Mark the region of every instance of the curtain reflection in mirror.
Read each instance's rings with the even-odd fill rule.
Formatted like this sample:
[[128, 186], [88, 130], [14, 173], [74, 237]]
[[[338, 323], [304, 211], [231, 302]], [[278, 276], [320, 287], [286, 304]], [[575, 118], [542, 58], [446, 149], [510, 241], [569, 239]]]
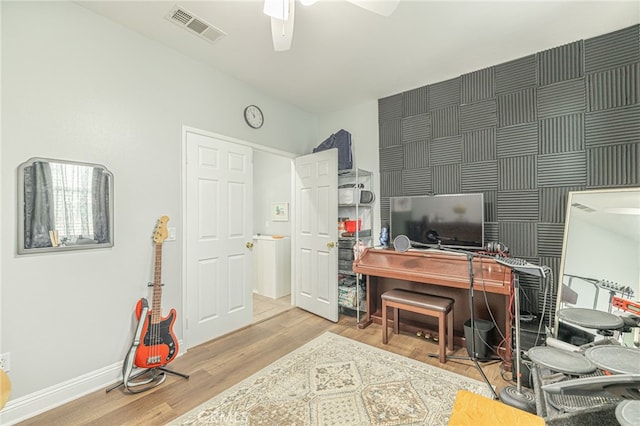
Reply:
[[76, 164], [35, 161], [24, 169], [24, 209], [24, 232], [25, 238], [24, 245], [25, 249], [73, 245], [108, 243], [110, 236], [110, 225], [109, 174], [101, 168]]

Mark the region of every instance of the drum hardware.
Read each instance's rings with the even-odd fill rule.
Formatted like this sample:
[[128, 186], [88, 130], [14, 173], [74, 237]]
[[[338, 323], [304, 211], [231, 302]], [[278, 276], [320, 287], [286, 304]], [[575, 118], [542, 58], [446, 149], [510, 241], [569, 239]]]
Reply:
[[504, 387], [500, 392], [500, 400], [505, 404], [536, 414], [535, 396], [531, 391], [522, 387], [521, 362], [520, 331], [520, 299], [519, 272], [540, 277], [544, 279], [546, 276], [546, 269], [519, 259], [505, 258], [496, 256], [496, 262], [509, 267], [514, 273], [513, 285], [514, 297], [514, 304], [516, 331], [515, 339], [516, 341], [516, 359], [515, 363], [516, 379], [516, 387], [510, 386]]

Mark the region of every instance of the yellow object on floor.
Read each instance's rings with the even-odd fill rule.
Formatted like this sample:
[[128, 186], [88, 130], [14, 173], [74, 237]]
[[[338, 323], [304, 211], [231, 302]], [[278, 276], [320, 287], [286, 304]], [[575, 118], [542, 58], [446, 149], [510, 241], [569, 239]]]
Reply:
[[492, 399], [487, 398], [465, 390], [460, 390], [457, 393], [452, 412], [448, 425], [451, 426], [491, 426], [498, 425], [521, 426], [544, 426], [545, 422], [543, 418]]

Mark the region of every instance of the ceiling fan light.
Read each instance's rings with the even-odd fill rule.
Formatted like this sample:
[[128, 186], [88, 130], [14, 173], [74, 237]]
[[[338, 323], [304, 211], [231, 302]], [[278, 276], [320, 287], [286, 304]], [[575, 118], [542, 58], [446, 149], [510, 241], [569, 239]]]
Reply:
[[263, 11], [266, 15], [279, 20], [284, 21], [289, 20], [290, 4], [290, 0], [265, 0]]

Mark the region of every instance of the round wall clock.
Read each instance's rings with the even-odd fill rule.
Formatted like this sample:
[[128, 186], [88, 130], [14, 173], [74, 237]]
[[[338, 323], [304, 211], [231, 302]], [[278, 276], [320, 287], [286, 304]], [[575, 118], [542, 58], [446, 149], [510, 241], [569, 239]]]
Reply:
[[251, 127], [255, 129], [262, 127], [264, 121], [264, 117], [262, 112], [259, 107], [254, 105], [250, 105], [245, 108], [244, 113], [244, 117], [247, 124]]

